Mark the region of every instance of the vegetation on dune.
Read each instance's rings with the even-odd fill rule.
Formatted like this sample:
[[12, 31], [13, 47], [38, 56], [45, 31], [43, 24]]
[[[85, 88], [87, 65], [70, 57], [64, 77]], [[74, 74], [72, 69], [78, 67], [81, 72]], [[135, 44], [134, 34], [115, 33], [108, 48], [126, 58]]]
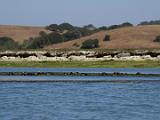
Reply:
[[40, 32], [40, 33], [39, 37], [31, 38], [29, 40], [25, 40], [25, 41], [22, 46], [21, 48], [28, 49], [33, 49], [44, 48], [46, 46], [53, 44], [60, 43], [72, 40], [77, 39], [84, 36], [90, 35], [96, 32], [95, 29], [97, 28], [93, 29], [90, 29], [94, 27], [91, 25], [86, 26], [82, 27], [77, 27], [70, 25], [72, 24], [67, 23], [63, 23], [59, 25], [55, 24], [52, 24], [46, 27], [46, 29], [51, 30], [49, 31], [53, 31], [51, 33], [47, 34], [43, 32]]
[[128, 22], [124, 22], [126, 23], [123, 23], [119, 25], [112, 25], [107, 28], [107, 30], [111, 30], [125, 27], [132, 27], [134, 25]]
[[64, 42], [64, 40], [62, 36], [60, 34], [56, 33], [52, 33], [46, 34], [45, 33], [41, 34], [39, 37], [33, 38], [28, 39], [30, 40], [25, 40], [22, 46], [23, 49], [35, 49], [42, 48], [48, 45], [57, 43]]
[[[82, 37], [87, 36], [100, 31], [103, 30], [107, 30], [114, 29], [122, 27], [125, 27], [134, 26], [130, 23], [127, 22], [119, 25], [112, 26], [108, 28], [104, 26], [99, 28], [96, 28], [94, 25], [90, 24], [83, 27], [72, 26], [71, 24], [67, 23], [63, 23], [59, 25], [55, 24], [51, 24], [45, 28], [53, 32], [48, 34], [42, 33], [41, 33], [39, 37], [33, 38], [28, 39], [30, 40], [25, 41], [23, 45], [22, 44], [22, 48], [28, 49], [32, 49], [43, 48], [46, 46], [53, 44], [60, 43], [72, 40], [78, 39]], [[86, 47], [89, 49], [96, 48], [99, 46], [95, 45], [94, 47], [93, 43], [96, 44], [94, 43], [98, 44], [94, 41], [94, 42], [89, 41], [92, 43], [87, 43], [88, 46]], [[106, 41], [110, 40], [110, 36], [106, 36]], [[82, 48], [87, 49], [83, 46], [82, 44]]]
[[97, 28], [101, 31], [102, 30], [104, 30], [104, 31], [109, 29], [105, 26], [104, 26]]
[[154, 20], [150, 21], [144, 21], [139, 24], [140, 25], [160, 25], [160, 20]]
[[63, 30], [70, 30], [74, 29], [74, 26], [70, 25], [72, 24], [67, 23], [63, 23], [59, 25], [60, 29]]
[[46, 29], [54, 32], [63, 32], [65, 30], [70, 30], [74, 29], [74, 26], [70, 25], [72, 24], [67, 23], [63, 23], [59, 25], [55, 24], [52, 24], [48, 26], [46, 26]]
[[94, 25], [90, 24], [83, 27], [85, 29], [92, 30], [96, 30], [97, 29]]
[[56, 24], [52, 24], [48, 26], [47, 25], [46, 29], [52, 31], [56, 32], [60, 32], [61, 31], [60, 27]]
[[12, 49], [10, 50], [14, 49], [18, 49], [19, 48], [18, 43], [15, 42], [12, 38], [6, 37], [0, 37], [0, 49]]
[[82, 43], [81, 49], [89, 49], [98, 48], [99, 47], [99, 43], [98, 39], [89, 39], [85, 41]]

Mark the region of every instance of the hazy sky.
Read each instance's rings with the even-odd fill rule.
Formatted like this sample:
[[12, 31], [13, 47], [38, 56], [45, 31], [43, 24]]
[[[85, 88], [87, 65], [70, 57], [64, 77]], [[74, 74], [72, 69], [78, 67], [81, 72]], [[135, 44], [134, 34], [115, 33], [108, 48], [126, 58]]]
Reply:
[[97, 26], [116, 24], [117, 24], [128, 21], [133, 23], [135, 24], [145, 20], [153, 20], [160, 19], [160, 0], [0, 0], [0, 24], [4, 24], [27, 25], [34, 25], [36, 26], [41, 25], [39, 26], [47, 25], [51, 23], [57, 23], [68, 22], [74, 25], [80, 25], [93, 24]]

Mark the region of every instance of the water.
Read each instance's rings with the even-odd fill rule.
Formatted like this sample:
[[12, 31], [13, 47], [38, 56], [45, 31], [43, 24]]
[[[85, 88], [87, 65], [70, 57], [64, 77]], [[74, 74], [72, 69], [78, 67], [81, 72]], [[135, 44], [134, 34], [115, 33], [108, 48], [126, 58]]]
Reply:
[[[0, 120], [160, 120], [160, 82], [154, 82], [146, 83], [148, 82], [140, 83], [136, 83], [131, 83], [70, 83], [0, 83]], [[28, 77], [17, 76], [13, 77], [5, 76], [1, 76], [0, 79], [25, 79], [58, 80], [95, 80], [132, 80], [160, 80], [158, 77], [100, 77], [96, 76], [92, 77], [69, 77], [64, 76], [36, 77], [26, 76]], [[154, 70], [152, 69], [146, 69], [147, 72]], [[145, 72], [142, 69], [141, 72]], [[157, 73], [159, 70], [157, 68]], [[132, 70], [129, 72], [133, 72]]]
[[135, 73], [139, 72], [145, 74], [160, 74], [160, 69], [158, 68], [0, 68], [0, 72], [72, 72], [87, 73], [99, 73], [106, 72], [111, 73], [115, 72], [130, 73]]
[[89, 80], [94, 81], [111, 80], [115, 81], [120, 80], [118, 81], [125, 80], [137, 80], [135, 81], [140, 80], [138, 81], [143, 80], [150, 80], [155, 81], [155, 80], [159, 81], [160, 79], [160, 77], [148, 77], [140, 76], [142, 77], [134, 76], [136, 77], [124, 76], [0, 76], [0, 80], [25, 80], [40, 81], [52, 81], [56, 80], [61, 81], [61, 80], [66, 81], [70, 80], [77, 81], [79, 80], [84, 81]]
[[112, 120], [129, 120], [127, 119], [134, 120], [160, 120], [160, 84], [153, 84], [155, 83], [147, 84], [146, 83], [140, 84], [46, 84], [48, 83], [43, 84], [33, 83], [35, 84], [27, 83], [29, 84], [21, 83], [22, 84], [13, 83], [9, 84], [5, 83], [0, 83], [0, 112], [1, 120], [62, 120], [107, 120], [105, 119]]

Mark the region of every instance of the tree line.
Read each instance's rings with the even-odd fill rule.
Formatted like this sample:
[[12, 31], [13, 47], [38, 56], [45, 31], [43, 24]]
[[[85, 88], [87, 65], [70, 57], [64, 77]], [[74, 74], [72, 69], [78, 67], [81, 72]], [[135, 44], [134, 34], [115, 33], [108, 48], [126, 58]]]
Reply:
[[160, 25], [160, 20], [154, 20], [150, 21], [144, 21], [137, 25]]
[[[130, 27], [134, 26], [134, 25], [128, 22], [123, 23], [118, 25], [105, 26], [99, 27], [98, 28], [91, 24], [81, 27], [74, 26], [68, 23], [56, 24], [52, 24], [45, 27], [47, 30], [51, 31], [50, 33], [46, 33], [42, 31], [40, 32], [38, 37], [30, 37], [29, 39], [25, 40], [24, 41], [22, 45], [20, 45], [11, 38], [7, 37], [0, 37], [0, 49], [38, 49], [43, 48], [46, 46], [53, 44], [65, 42], [67, 41], [79, 39], [79, 38], [93, 34], [97, 32], [105, 30], [109, 30], [121, 28], [126, 27]], [[137, 25], [158, 25], [160, 24], [160, 20], [155, 20], [157, 21], [146, 21], [142, 22], [139, 24]], [[81, 46], [95, 46], [92, 44], [95, 43], [97, 47], [98, 45], [97, 40], [89, 40]], [[110, 35], [106, 35], [104, 39], [104, 41], [109, 41], [110, 39]], [[157, 42], [158, 41], [159, 43], [159, 36], [153, 41]], [[76, 44], [75, 46], [77, 46]], [[86, 47], [82, 47], [84, 48]]]
[[[48, 30], [52, 32], [48, 34], [47, 34], [44, 32], [40, 32], [40, 33], [39, 37], [31, 38], [29, 40], [25, 40], [21, 48], [26, 49], [33, 49], [44, 48], [46, 46], [53, 44], [60, 43], [72, 40], [75, 40], [85, 36], [87, 36], [100, 31], [105, 30], [109, 30], [118, 28], [122, 27], [126, 27], [133, 26], [131, 23], [127, 22], [119, 25], [115, 25], [108, 27], [108, 28], [104, 26], [102, 27], [96, 28], [95, 26], [91, 24], [81, 27], [74, 26], [68, 23], [63, 23], [59, 25], [55, 24], [50, 24], [52, 25], [46, 26], [47, 31]], [[106, 42], [108, 38], [109, 39], [110, 36], [107, 36], [106, 38]]]

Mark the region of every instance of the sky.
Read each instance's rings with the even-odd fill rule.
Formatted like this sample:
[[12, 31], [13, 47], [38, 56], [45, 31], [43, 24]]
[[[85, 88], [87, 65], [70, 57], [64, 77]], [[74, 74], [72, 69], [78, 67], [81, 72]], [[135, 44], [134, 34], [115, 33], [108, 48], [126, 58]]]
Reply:
[[74, 25], [81, 26], [89, 24], [93, 24], [96, 26], [106, 26], [115, 24], [119, 24], [125, 22], [130, 22], [134, 24], [136, 24], [142, 21], [149, 20], [159, 20], [160, 18], [160, 0], [0, 0], [0, 24], [9, 25], [22, 25], [39, 26], [43, 26], [48, 25], [54, 23], [59, 24], [65, 22], [66, 22], [70, 23]]

